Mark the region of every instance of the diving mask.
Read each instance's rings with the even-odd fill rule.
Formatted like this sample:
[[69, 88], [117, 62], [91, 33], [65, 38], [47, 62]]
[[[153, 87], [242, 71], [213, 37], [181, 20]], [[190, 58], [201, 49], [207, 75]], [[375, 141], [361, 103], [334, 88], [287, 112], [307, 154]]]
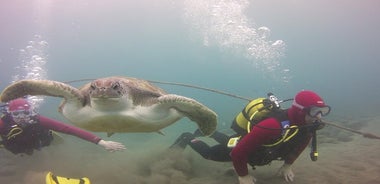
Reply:
[[14, 122], [19, 123], [31, 123], [32, 117], [32, 116], [36, 115], [32, 112], [34, 111], [28, 110], [14, 110], [16, 111], [11, 111], [9, 112]]
[[32, 112], [29, 110], [18, 110], [14, 111], [11, 111], [10, 114], [11, 114], [13, 118], [24, 118], [28, 117], [32, 115]]
[[330, 106], [326, 106], [328, 105], [321, 107], [315, 106], [311, 106], [304, 109], [308, 114], [309, 116], [314, 117], [318, 116], [318, 114], [321, 114], [321, 116], [326, 116], [330, 113], [331, 109]]

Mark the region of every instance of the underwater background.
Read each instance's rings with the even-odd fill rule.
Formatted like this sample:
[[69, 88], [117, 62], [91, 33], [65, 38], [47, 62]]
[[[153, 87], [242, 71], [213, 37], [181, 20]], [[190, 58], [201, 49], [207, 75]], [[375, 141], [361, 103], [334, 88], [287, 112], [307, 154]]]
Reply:
[[[293, 98], [298, 91], [305, 89], [312, 90], [321, 95], [332, 110], [326, 120], [360, 131], [380, 134], [379, 116], [380, 92], [379, 70], [380, 52], [380, 0], [338, 0], [334, 1], [320, 0], [303, 1], [299, 0], [139, 0], [54, 0], [5, 0], [0, 2], [0, 90], [20, 79], [44, 79], [67, 81], [114, 76], [127, 76], [150, 80], [182, 83], [209, 88], [252, 99], [265, 96], [270, 91], [281, 99]], [[0, 183], [43, 183], [47, 172], [69, 177], [89, 177], [93, 183], [238, 183], [237, 178], [232, 171], [232, 163], [221, 163], [205, 160], [189, 148], [180, 153], [170, 153], [164, 152], [182, 132], [192, 132], [197, 128], [195, 123], [185, 117], [176, 123], [162, 130], [164, 136], [157, 133], [138, 133], [118, 134], [108, 137], [103, 133], [95, 133], [107, 140], [119, 141], [127, 146], [125, 152], [109, 153], [100, 147], [72, 136], [62, 135], [65, 141], [37, 151], [31, 156], [14, 155], [0, 148]], [[378, 154], [380, 147], [379, 141], [328, 126], [320, 132], [319, 147], [320, 157], [317, 162], [310, 162], [307, 148], [294, 165], [295, 183], [379, 183], [380, 161]], [[229, 127], [232, 120], [248, 101], [208, 91], [173, 85], [155, 84], [168, 92], [193, 98], [215, 111], [218, 115], [218, 130], [230, 133]], [[41, 114], [67, 122], [57, 109], [61, 99], [51, 97], [35, 98]], [[259, 180], [255, 183], [285, 183], [281, 177], [273, 177], [281, 163], [275, 162], [250, 172]], [[87, 82], [71, 82], [72, 86], [79, 87]]]

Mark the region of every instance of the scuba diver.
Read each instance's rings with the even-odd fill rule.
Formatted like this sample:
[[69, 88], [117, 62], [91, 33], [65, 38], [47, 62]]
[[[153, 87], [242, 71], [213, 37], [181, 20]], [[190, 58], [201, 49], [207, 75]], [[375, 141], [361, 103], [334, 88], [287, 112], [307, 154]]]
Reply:
[[3, 114], [0, 120], [0, 134], [1, 140], [0, 145], [14, 154], [20, 154], [24, 153], [28, 155], [32, 155], [34, 150], [39, 150], [45, 146], [49, 146], [53, 138], [53, 131], [69, 134], [104, 147], [108, 151], [112, 152], [115, 151], [124, 150], [125, 148], [123, 144], [116, 142], [103, 140], [99, 137], [91, 133], [76, 127], [38, 114], [29, 102], [24, 98], [19, 98], [2, 105], [2, 112]]
[[[214, 139], [220, 144], [210, 146], [195, 137], [203, 136], [198, 129], [193, 133], [187, 132], [183, 133], [169, 148], [179, 148], [183, 149], [188, 145], [205, 159], [224, 162], [231, 161], [238, 176], [239, 184], [254, 184], [255, 179], [248, 174], [248, 163], [254, 170], [256, 166], [268, 165], [275, 160], [280, 160], [285, 161], [279, 171], [286, 181], [293, 181], [295, 175], [290, 167], [311, 141], [311, 160], [316, 161], [318, 154], [316, 147], [316, 131], [324, 127], [321, 118], [329, 114], [331, 109], [316, 92], [306, 90], [298, 92], [294, 99], [279, 101], [273, 94], [269, 93], [267, 98], [260, 98], [250, 101], [244, 108], [235, 118], [231, 127], [237, 133], [229, 136], [217, 131], [209, 137]], [[281, 109], [280, 102], [293, 100], [291, 107], [287, 109]]]

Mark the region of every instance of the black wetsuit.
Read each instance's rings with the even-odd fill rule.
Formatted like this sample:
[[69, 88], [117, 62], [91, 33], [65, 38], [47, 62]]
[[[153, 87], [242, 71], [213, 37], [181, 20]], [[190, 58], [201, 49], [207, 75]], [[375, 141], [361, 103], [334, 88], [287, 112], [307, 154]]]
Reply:
[[197, 134], [193, 134], [188, 132], [182, 134], [175, 142], [171, 147], [171, 148], [178, 147], [183, 149], [188, 145], [194, 150], [198, 153], [204, 158], [210, 160], [222, 162], [227, 162], [231, 161], [231, 159], [230, 155], [231, 149], [226, 146], [230, 138], [230, 136], [229, 136], [217, 131], [215, 131], [210, 137], [212, 138], [219, 143], [219, 144], [212, 146], [207, 145], [205, 142], [198, 140], [193, 140], [196, 138]]

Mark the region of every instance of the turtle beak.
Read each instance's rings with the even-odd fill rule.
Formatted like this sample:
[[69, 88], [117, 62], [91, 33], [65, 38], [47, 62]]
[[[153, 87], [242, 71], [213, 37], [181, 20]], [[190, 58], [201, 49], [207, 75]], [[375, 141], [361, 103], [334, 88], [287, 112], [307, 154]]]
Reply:
[[104, 99], [109, 98], [120, 98], [122, 96], [118, 90], [109, 89], [105, 88], [101, 88], [93, 90], [91, 94], [91, 98], [100, 98]]
[[121, 86], [119, 82], [111, 81], [106, 80], [106, 81], [101, 80], [97, 80], [92, 83], [90, 87], [90, 97], [93, 98], [100, 98], [104, 99], [109, 98], [119, 98], [123, 96], [122, 93], [123, 88]]

